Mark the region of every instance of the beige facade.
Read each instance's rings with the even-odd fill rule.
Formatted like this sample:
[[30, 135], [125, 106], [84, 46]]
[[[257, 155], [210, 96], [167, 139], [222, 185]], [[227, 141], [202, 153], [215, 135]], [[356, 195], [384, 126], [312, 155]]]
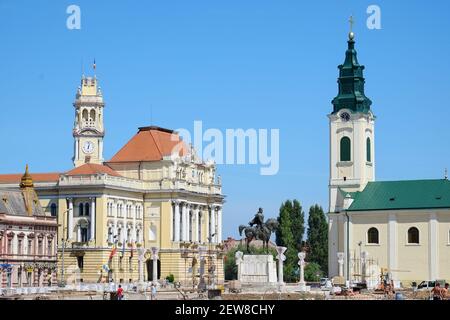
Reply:
[[[35, 174], [35, 187], [42, 205], [47, 212], [55, 211], [58, 219], [58, 264], [59, 278], [69, 282], [101, 282], [113, 280], [117, 282], [130, 282], [153, 280], [153, 259], [152, 248], [158, 248], [157, 278], [162, 279], [172, 274], [176, 281], [187, 283], [199, 283], [200, 279], [216, 283], [222, 282], [224, 275], [221, 249], [222, 235], [222, 208], [224, 201], [220, 179], [216, 174], [215, 163], [205, 163], [195, 155], [195, 151], [184, 143], [174, 131], [154, 126], [140, 128], [135, 136], [107, 162], [103, 162], [103, 97], [98, 87], [97, 78], [82, 78], [82, 86], [78, 90], [75, 101], [74, 142], [74, 168], [64, 173], [54, 174]], [[0, 189], [13, 186], [14, 175], [0, 175]]]

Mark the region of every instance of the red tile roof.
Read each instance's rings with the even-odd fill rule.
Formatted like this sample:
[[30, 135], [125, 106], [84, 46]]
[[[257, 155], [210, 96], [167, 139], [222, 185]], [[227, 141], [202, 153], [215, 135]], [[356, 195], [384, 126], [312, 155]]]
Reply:
[[[31, 175], [33, 182], [49, 182], [58, 181], [59, 179], [60, 173], [33, 173]], [[15, 183], [19, 184], [23, 175], [23, 173], [19, 174], [0, 174], [0, 183]]]
[[161, 161], [164, 156], [168, 156], [175, 152], [182, 156], [186, 155], [188, 151], [187, 145], [183, 142], [175, 131], [154, 126], [139, 128], [138, 133], [129, 140], [127, 144], [112, 157], [108, 162], [114, 163], [119, 162], [155, 161]]
[[103, 173], [113, 176], [121, 176], [121, 175], [109, 167], [104, 165], [97, 164], [91, 163], [86, 163], [67, 172], [65, 174], [70, 176], [79, 175], [89, 175]]

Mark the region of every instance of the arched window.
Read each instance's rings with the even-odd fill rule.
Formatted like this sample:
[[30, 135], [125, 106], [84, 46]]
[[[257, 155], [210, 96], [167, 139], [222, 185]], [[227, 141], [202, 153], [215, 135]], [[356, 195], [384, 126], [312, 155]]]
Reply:
[[379, 244], [379, 233], [377, 229], [373, 227], [368, 230], [367, 238], [368, 240], [368, 244]]
[[366, 140], [366, 160], [367, 162], [371, 162], [371, 141], [369, 137]]
[[85, 206], [85, 216], [89, 216], [90, 212], [90, 207], [88, 203], [86, 203]]
[[410, 227], [408, 231], [408, 243], [411, 244], [419, 244], [419, 230], [415, 227]]
[[83, 216], [84, 206], [81, 202], [79, 205], [79, 216]]
[[51, 216], [56, 217], [57, 215], [57, 207], [55, 203], [52, 203], [51, 206]]
[[86, 121], [87, 123], [88, 119], [88, 112], [85, 108], [82, 113], [83, 122], [84, 121]]
[[90, 112], [90, 119], [91, 121], [95, 121], [95, 112], [96, 111], [92, 110]]
[[343, 137], [340, 141], [340, 161], [351, 161], [351, 143], [350, 138], [346, 137]]

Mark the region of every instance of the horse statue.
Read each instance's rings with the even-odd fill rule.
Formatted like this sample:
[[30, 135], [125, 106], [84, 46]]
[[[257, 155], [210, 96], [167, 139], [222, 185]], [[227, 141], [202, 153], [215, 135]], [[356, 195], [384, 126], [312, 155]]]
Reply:
[[263, 249], [265, 249], [265, 252], [268, 253], [268, 243], [270, 239], [272, 233], [278, 229], [279, 225], [277, 220], [271, 218], [264, 222], [264, 217], [262, 208], [259, 209], [252, 221], [250, 221], [248, 225], [239, 225], [239, 233], [242, 237], [242, 233], [244, 232], [246, 242], [247, 252], [250, 252], [249, 247], [250, 242], [254, 240], [254, 239], [263, 241]]

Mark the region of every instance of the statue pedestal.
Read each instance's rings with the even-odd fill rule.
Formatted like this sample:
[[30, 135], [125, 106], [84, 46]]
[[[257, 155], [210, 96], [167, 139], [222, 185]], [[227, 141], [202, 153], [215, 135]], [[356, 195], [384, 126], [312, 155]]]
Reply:
[[243, 284], [276, 284], [277, 282], [276, 266], [272, 255], [244, 255], [242, 259], [238, 263], [238, 280]]

